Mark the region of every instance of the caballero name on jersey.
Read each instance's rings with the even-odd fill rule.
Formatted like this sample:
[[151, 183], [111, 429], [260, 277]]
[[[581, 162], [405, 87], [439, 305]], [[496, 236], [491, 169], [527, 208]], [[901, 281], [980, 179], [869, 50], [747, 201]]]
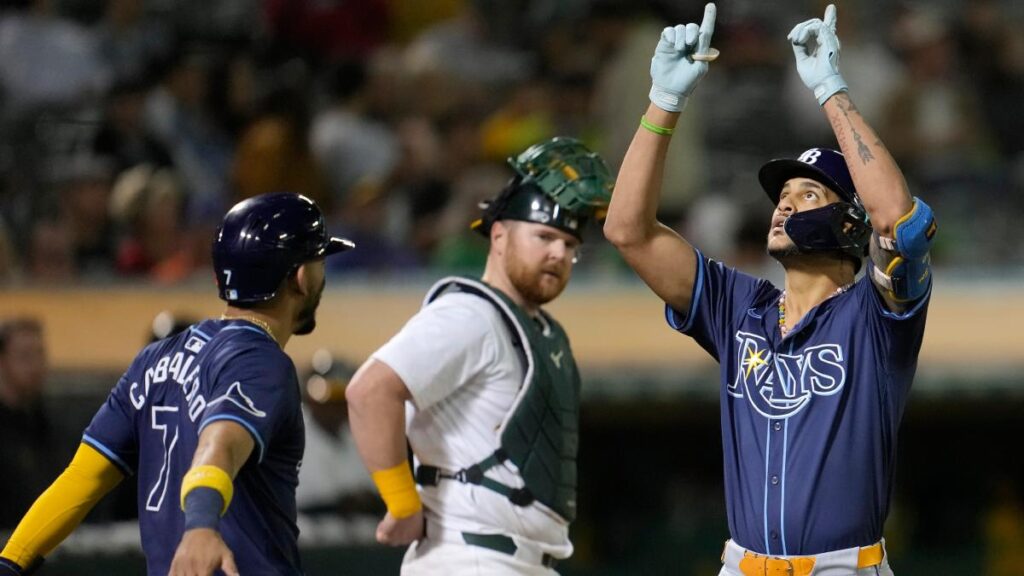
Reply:
[[168, 381], [173, 382], [181, 387], [188, 407], [188, 414], [190, 421], [194, 422], [203, 412], [207, 405], [205, 398], [199, 393], [200, 381], [198, 375], [200, 366], [196, 362], [194, 367], [195, 356], [178, 351], [172, 355], [163, 356], [153, 365], [146, 369], [143, 386], [134, 381], [130, 387], [128, 396], [136, 410], [140, 410], [144, 407], [152, 385], [161, 385]]
[[825, 396], [834, 395], [843, 388], [846, 376], [845, 357], [842, 347], [837, 344], [825, 344], [810, 346], [794, 354], [772, 353], [765, 338], [755, 334], [738, 331], [735, 336], [737, 342], [736, 375], [726, 392], [737, 398], [746, 398], [755, 410], [766, 417], [774, 419], [786, 419], [803, 410], [815, 396]]

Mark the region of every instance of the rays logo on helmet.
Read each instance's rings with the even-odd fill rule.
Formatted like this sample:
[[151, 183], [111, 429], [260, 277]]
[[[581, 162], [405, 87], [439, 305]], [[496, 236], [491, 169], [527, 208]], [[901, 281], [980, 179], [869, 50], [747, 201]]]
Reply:
[[815, 164], [818, 159], [821, 155], [821, 151], [815, 148], [807, 150], [801, 154], [798, 158], [798, 160], [807, 164]]
[[235, 381], [228, 389], [226, 393], [210, 401], [207, 405], [211, 407], [224, 401], [231, 402], [246, 412], [260, 418], [266, 417], [267, 413], [257, 408], [252, 400], [242, 391], [242, 387], [240, 381]]

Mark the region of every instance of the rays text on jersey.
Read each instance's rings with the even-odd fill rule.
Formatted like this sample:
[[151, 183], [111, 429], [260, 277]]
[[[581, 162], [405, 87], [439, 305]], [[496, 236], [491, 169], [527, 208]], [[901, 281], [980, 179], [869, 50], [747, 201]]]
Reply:
[[746, 399], [757, 412], [769, 418], [778, 419], [788, 418], [804, 409], [815, 396], [829, 396], [842, 389], [846, 378], [845, 353], [839, 344], [825, 344], [812, 346], [787, 354], [773, 352], [764, 337], [739, 330], [735, 336], [738, 343], [735, 368], [736, 374], [727, 391], [732, 396]]

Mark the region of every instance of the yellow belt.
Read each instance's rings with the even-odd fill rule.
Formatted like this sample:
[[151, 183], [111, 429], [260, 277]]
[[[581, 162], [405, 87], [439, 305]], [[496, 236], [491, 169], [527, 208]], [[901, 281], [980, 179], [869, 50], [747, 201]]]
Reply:
[[[760, 555], [747, 550], [739, 565], [740, 571], [746, 576], [808, 576], [812, 573], [815, 562], [815, 557], [795, 557], [783, 558]], [[857, 569], [861, 569], [875, 566], [881, 563], [883, 558], [883, 549], [880, 542], [870, 546], [859, 548]]]

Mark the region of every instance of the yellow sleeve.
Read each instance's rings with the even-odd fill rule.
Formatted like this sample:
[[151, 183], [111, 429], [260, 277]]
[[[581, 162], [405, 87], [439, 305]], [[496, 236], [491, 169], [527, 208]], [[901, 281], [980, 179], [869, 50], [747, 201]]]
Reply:
[[30, 565], [37, 557], [48, 555], [73, 531], [100, 499], [124, 479], [123, 473], [108, 459], [89, 445], [83, 443], [67, 468], [34, 503], [14, 531], [0, 556], [14, 562], [23, 567]]

